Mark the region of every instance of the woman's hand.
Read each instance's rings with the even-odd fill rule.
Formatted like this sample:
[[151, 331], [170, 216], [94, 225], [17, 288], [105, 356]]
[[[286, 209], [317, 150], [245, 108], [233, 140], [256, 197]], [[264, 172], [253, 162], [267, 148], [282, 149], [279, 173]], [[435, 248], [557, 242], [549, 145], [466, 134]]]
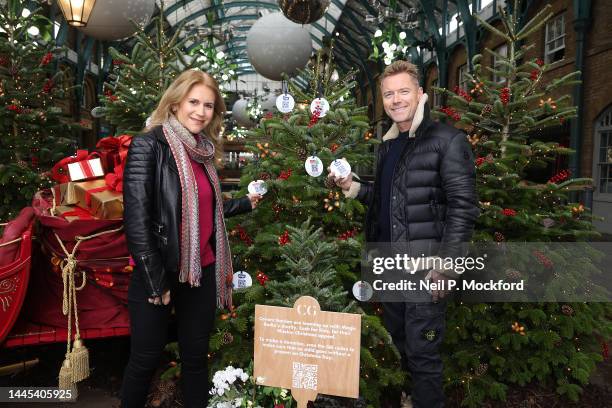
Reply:
[[151, 303], [155, 305], [168, 305], [170, 302], [171, 298], [170, 294], [170, 290], [165, 291], [160, 299], [159, 295], [158, 297], [151, 297], [147, 300]]
[[257, 207], [258, 203], [263, 197], [261, 194], [251, 193], [247, 194], [251, 204], [251, 208], [254, 209]]

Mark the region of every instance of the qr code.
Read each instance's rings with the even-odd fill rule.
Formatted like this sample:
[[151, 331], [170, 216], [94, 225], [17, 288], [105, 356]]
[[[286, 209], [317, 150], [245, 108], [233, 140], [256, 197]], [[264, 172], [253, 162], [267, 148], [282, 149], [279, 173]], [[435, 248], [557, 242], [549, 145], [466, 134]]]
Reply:
[[296, 362], [293, 362], [293, 367], [292, 386], [293, 388], [317, 390], [317, 385], [318, 365], [308, 364]]

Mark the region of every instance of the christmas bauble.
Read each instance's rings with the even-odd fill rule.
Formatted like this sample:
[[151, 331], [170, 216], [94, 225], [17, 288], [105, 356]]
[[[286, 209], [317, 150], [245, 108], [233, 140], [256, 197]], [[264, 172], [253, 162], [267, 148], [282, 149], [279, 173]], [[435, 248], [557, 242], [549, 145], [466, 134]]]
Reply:
[[97, 1], [93, 9], [87, 26], [83, 28], [78, 28], [85, 34], [99, 40], [113, 41], [123, 39], [131, 36], [137, 31], [130, 20], [139, 25], [143, 26], [148, 23], [155, 9], [155, 0], [106, 0], [104, 1]]
[[247, 36], [247, 50], [250, 62], [258, 73], [271, 80], [280, 81], [283, 73], [290, 77], [294, 75], [298, 69], [304, 68], [310, 57], [312, 50], [312, 41], [309, 31], [301, 26], [287, 19], [281, 12], [266, 15], [257, 20], [250, 29]]
[[330, 4], [330, 0], [279, 0], [278, 3], [280, 8], [285, 16], [292, 21], [299, 24], [310, 24], [320, 19], [326, 11]]
[[232, 108], [232, 116], [235, 121], [241, 126], [248, 128], [253, 127], [254, 125], [249, 116], [247, 107], [248, 101], [245, 99], [238, 99], [234, 104]]

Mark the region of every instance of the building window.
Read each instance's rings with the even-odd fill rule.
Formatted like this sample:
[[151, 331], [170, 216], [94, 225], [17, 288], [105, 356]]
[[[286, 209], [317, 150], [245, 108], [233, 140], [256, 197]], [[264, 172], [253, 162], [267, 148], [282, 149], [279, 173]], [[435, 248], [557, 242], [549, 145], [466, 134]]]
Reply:
[[552, 63], [560, 60], [564, 58], [565, 44], [565, 35], [564, 14], [560, 14], [546, 24], [545, 39], [545, 63]]
[[457, 83], [460, 88], [465, 91], [467, 91], [468, 83], [467, 72], [468, 74], [468, 68], [467, 64], [462, 64], [458, 69], [458, 78]]
[[597, 123], [596, 138], [597, 155], [596, 162], [597, 169], [595, 174], [598, 194], [612, 194], [612, 109], [609, 109]]
[[433, 87], [438, 87], [438, 79], [436, 79], [431, 82], [432, 89], [431, 87], [433, 107], [439, 107], [440, 105], [440, 99], [441, 95], [433, 89]]
[[[495, 53], [501, 56], [506, 57], [507, 55], [507, 44], [503, 44], [495, 49], [494, 50]], [[497, 70], [501, 68], [500, 60], [497, 56], [493, 56], [493, 66], [495, 70]], [[505, 82], [507, 78], [493, 74], [493, 81], [499, 83]]]

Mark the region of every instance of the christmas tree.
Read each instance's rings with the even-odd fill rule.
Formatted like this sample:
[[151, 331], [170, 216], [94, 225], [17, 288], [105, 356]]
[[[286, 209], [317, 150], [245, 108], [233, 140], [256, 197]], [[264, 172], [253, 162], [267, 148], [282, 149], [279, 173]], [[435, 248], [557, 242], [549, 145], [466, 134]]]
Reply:
[[[584, 241], [597, 235], [591, 223], [592, 217], [582, 203], [570, 203], [569, 192], [592, 184], [590, 179], [572, 178], [568, 171], [562, 171], [543, 184], [529, 179], [530, 170], [545, 168], [548, 163], [573, 152], [557, 143], [537, 140], [543, 129], [556, 126], [576, 116], [576, 108], [570, 105], [568, 96], [562, 94], [563, 88], [576, 83], [581, 73], [575, 72], [554, 80], [547, 80], [548, 64], [537, 58], [527, 58], [534, 45], [521, 45], [551, 17], [550, 6], [546, 6], [531, 20], [519, 27], [517, 14], [500, 8], [503, 29], [498, 29], [479, 19], [483, 26], [506, 41], [508, 53], [504, 56], [485, 48], [486, 53], [494, 56], [497, 63], [492, 67], [482, 65], [482, 54], [473, 58], [473, 71], [467, 75], [469, 89], [437, 90], [447, 98], [448, 104], [437, 113], [467, 131], [476, 156], [477, 184], [482, 213], [477, 222], [474, 242]], [[609, 303], [515, 303], [469, 304], [460, 303], [449, 306], [445, 347], [453, 353], [446, 361], [445, 372], [448, 388], [457, 390], [465, 406], [480, 407], [486, 399], [505, 399], [510, 386], [520, 386], [537, 382], [574, 401], [578, 400], [582, 385], [587, 383], [596, 363], [602, 360], [600, 350], [612, 335]], [[552, 270], [564, 277], [549, 283], [558, 287], [574, 282], [578, 287], [586, 282], [593, 268], [585, 264], [572, 274], [564, 268], [573, 261], [560, 252], [534, 252], [525, 254], [512, 254], [516, 257], [529, 257], [524, 271], [508, 271], [510, 279], [544, 274]], [[519, 10], [515, 0], [513, 10]]]
[[169, 35], [163, 15], [163, 1], [159, 13], [149, 25], [154, 27], [150, 34], [144, 27], [137, 26], [134, 43], [129, 56], [112, 47], [108, 50], [113, 59], [113, 66], [101, 98], [104, 115], [111, 124], [117, 127], [117, 133], [136, 134], [144, 128], [146, 120], [156, 107], [163, 93], [174, 79], [182, 72], [188, 69], [199, 69], [212, 75], [219, 82], [221, 90], [235, 75], [235, 66], [226, 61], [224, 53], [215, 49], [212, 38], [207, 39], [187, 52], [187, 43], [202, 41], [199, 37], [185, 32], [183, 24], [175, 28], [174, 34]]
[[16, 215], [20, 209], [30, 204], [33, 194], [40, 189], [49, 185], [49, 180], [45, 173], [58, 160], [74, 152], [75, 140], [59, 106], [60, 102], [74, 96], [67, 85], [63, 71], [59, 70], [56, 61], [65, 51], [54, 44], [52, 22], [40, 14], [40, 10], [30, 11], [23, 7], [23, 1], [9, 0], [0, 4], [0, 118], [0, 185], [3, 191], [0, 206], [0, 220], [7, 220]]
[[[308, 80], [309, 88], [303, 91], [290, 81], [288, 90], [296, 100], [295, 110], [284, 114], [267, 114], [247, 137], [246, 148], [257, 157], [244, 168], [240, 183], [243, 189], [252, 181], [264, 180], [268, 189], [265, 197], [253, 213], [228, 224], [236, 270], [244, 270], [256, 276], [252, 287], [236, 291], [234, 295], [235, 309], [221, 314], [216, 334], [211, 339], [212, 368], [220, 369], [229, 363], [246, 368], [252, 358], [253, 342], [252, 335], [255, 304], [263, 304], [292, 306], [295, 298], [309, 294], [320, 302], [322, 310], [362, 312], [361, 378], [360, 393], [371, 406], [377, 406], [386, 386], [397, 386], [405, 379], [398, 367], [398, 354], [392, 347], [390, 338], [375, 312], [365, 313], [355, 305], [346, 291], [359, 279], [360, 254], [363, 239], [360, 233], [365, 208], [357, 200], [346, 200], [338, 189], [325, 183], [327, 173], [325, 169], [334, 159], [345, 158], [349, 163], [367, 166], [373, 159], [372, 147], [377, 141], [371, 137], [364, 108], [357, 108], [350, 91], [355, 86], [351, 73], [340, 79], [333, 80], [334, 65], [328, 50], [317, 53], [317, 57], [301, 75]], [[305, 169], [305, 160], [317, 156], [322, 162], [320, 176], [310, 176]], [[329, 102], [329, 111], [308, 108], [319, 97]]]

